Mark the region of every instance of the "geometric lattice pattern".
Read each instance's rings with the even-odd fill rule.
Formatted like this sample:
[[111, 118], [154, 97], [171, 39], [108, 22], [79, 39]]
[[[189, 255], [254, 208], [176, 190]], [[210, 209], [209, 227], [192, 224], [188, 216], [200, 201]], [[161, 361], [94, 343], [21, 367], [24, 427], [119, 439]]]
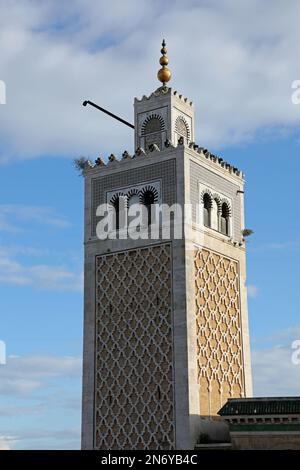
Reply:
[[96, 257], [96, 378], [95, 401], [95, 449], [175, 449], [174, 428], [173, 365], [173, 343], [171, 297], [171, 251], [170, 244], [163, 244], [150, 247], [139, 248]]
[[244, 396], [244, 379], [241, 332], [239, 274], [237, 262], [206, 249], [196, 249], [194, 258], [195, 266], [196, 310], [198, 381], [199, 385], [200, 415], [205, 416], [214, 416], [230, 396], [238, 398]]

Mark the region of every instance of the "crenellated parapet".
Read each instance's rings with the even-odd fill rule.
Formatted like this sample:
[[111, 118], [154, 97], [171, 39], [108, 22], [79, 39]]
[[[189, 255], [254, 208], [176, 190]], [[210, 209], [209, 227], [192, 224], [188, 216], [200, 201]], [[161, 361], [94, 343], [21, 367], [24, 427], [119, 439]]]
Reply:
[[222, 158], [219, 156], [215, 155], [207, 150], [206, 148], [198, 146], [198, 145], [193, 142], [189, 143], [189, 148], [195, 151], [202, 156], [208, 160], [209, 160], [216, 164], [221, 166], [224, 169], [242, 179], [244, 178], [244, 173], [236, 167], [227, 162]]
[[144, 95], [140, 99], [136, 98], [134, 99], [135, 103], [141, 103], [145, 101], [148, 101], [152, 99], [156, 99], [158, 97], [163, 97], [172, 95], [183, 103], [184, 103], [190, 106], [190, 107], [194, 107], [193, 101], [190, 100], [186, 97], [185, 97], [176, 90], [170, 87], [164, 86], [162, 86], [158, 88], [148, 96]]
[[170, 150], [170, 148], [186, 147], [198, 156], [196, 157], [207, 160], [227, 171], [227, 172], [240, 179], [244, 179], [244, 173], [236, 167], [227, 162], [222, 158], [210, 152], [205, 148], [198, 145], [193, 142], [187, 144], [185, 138], [180, 137], [177, 143], [177, 147], [175, 147], [169, 139], [164, 142], [162, 149], [155, 143], [149, 145], [147, 150], [142, 147], [138, 147], [132, 156], [126, 149], [122, 154], [120, 158], [113, 154], [110, 155], [106, 162], [102, 157], [98, 157], [93, 164], [90, 160], [86, 160], [82, 163], [84, 172], [90, 171], [96, 168], [105, 168], [116, 165], [136, 159], [149, 157], [158, 153], [162, 154], [166, 151]]

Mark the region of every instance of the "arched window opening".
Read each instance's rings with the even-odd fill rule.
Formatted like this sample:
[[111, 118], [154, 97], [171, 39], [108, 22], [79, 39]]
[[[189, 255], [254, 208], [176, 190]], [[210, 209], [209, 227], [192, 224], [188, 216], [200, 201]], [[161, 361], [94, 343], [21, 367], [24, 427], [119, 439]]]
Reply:
[[211, 211], [211, 228], [217, 231], [219, 230], [219, 212], [218, 203], [216, 199], [215, 198], [212, 200]]
[[142, 126], [142, 134], [145, 139], [143, 144], [146, 150], [150, 149], [154, 144], [161, 148], [162, 146], [162, 132], [165, 127], [164, 121], [162, 117], [157, 115], [153, 115], [148, 117], [145, 121]]
[[[138, 211], [138, 207], [140, 203], [139, 197], [138, 194], [133, 194], [129, 197], [128, 202], [128, 226], [129, 226], [131, 221], [135, 219], [138, 214], [136, 211]], [[131, 208], [131, 212], [130, 210]]]
[[110, 203], [112, 207], [113, 213], [113, 224], [114, 230], [118, 231], [126, 226], [126, 197], [121, 195], [119, 196], [114, 198]]
[[157, 132], [160, 132], [162, 129], [162, 125], [160, 119], [156, 117], [152, 117], [151, 119], [147, 121], [143, 129], [143, 134], [145, 135]]
[[226, 234], [224, 235], [229, 235], [229, 209], [227, 204], [225, 203], [222, 204], [222, 205], [220, 221], [220, 229], [221, 233]]
[[139, 203], [139, 198], [138, 194], [134, 194], [130, 196], [128, 202], [128, 207], [130, 207], [134, 205], [138, 205]]
[[178, 118], [176, 121], [175, 128], [178, 134], [179, 134], [187, 139], [189, 135], [189, 133], [187, 125], [183, 119], [182, 118]]
[[151, 207], [155, 202], [155, 197], [153, 192], [149, 190], [143, 194], [143, 203], [145, 206], [147, 210], [147, 220], [146, 222], [148, 226], [151, 225], [152, 221], [151, 212]]
[[175, 122], [175, 131], [179, 139], [183, 139], [185, 142], [189, 141], [190, 137], [190, 131], [188, 125], [186, 121], [183, 117], [179, 116], [178, 116]]
[[115, 229], [115, 230], [119, 230], [120, 226], [120, 199], [119, 197], [115, 199], [112, 204], [114, 212], [113, 217], [114, 217], [114, 221], [113, 225]]
[[207, 227], [211, 227], [211, 210], [212, 202], [210, 197], [209, 194], [205, 193], [203, 197], [203, 221], [205, 226]]

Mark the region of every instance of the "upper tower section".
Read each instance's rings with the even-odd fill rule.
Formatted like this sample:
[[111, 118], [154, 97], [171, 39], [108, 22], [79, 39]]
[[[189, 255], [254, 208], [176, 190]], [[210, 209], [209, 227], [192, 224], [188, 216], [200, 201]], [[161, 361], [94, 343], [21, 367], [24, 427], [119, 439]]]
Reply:
[[157, 75], [162, 85], [148, 97], [144, 96], [140, 100], [135, 97], [134, 106], [135, 136], [135, 148], [142, 147], [146, 152], [152, 144], [156, 144], [161, 150], [164, 146], [165, 142], [170, 141], [175, 147], [181, 137], [187, 143], [194, 141], [194, 107], [192, 102], [165, 84], [171, 79], [171, 72], [167, 67], [168, 61], [166, 45], [165, 41], [163, 40], [161, 52], [162, 56], [159, 61], [162, 66]]

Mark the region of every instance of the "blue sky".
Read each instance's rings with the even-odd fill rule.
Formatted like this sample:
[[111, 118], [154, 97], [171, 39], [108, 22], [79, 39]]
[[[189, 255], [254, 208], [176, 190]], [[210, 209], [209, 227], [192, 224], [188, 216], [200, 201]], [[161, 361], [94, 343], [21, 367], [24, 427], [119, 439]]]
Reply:
[[281, 0], [267, 5], [254, 1], [229, 1], [178, 1], [161, 3], [157, 1], [99, 2], [76, 0], [72, 2], [18, 0], [9, 2], [0, 0], [0, 80], [6, 80], [7, 104], [0, 107], [0, 339], [6, 342], [8, 359], [6, 366], [0, 366], [0, 448], [80, 448], [82, 322], [83, 182], [72, 166], [73, 158], [83, 155], [94, 159], [101, 154], [106, 157], [112, 152], [120, 155], [126, 149], [133, 152], [133, 136], [130, 130], [95, 111], [81, 106], [83, 99], [92, 99], [132, 122], [133, 97], [148, 94], [157, 87], [156, 76], [161, 38], [166, 35], [173, 78], [170, 84], [195, 102], [197, 141], [246, 172], [246, 226], [255, 231], [247, 242], [247, 283], [249, 287], [249, 318], [252, 350], [254, 389], [255, 395], [300, 395], [300, 367], [291, 363], [291, 342], [300, 338], [299, 303], [300, 226], [298, 200], [300, 106], [291, 103], [291, 82], [300, 78], [296, 49], [299, 39], [300, 2], [290, 1], [288, 10]]

